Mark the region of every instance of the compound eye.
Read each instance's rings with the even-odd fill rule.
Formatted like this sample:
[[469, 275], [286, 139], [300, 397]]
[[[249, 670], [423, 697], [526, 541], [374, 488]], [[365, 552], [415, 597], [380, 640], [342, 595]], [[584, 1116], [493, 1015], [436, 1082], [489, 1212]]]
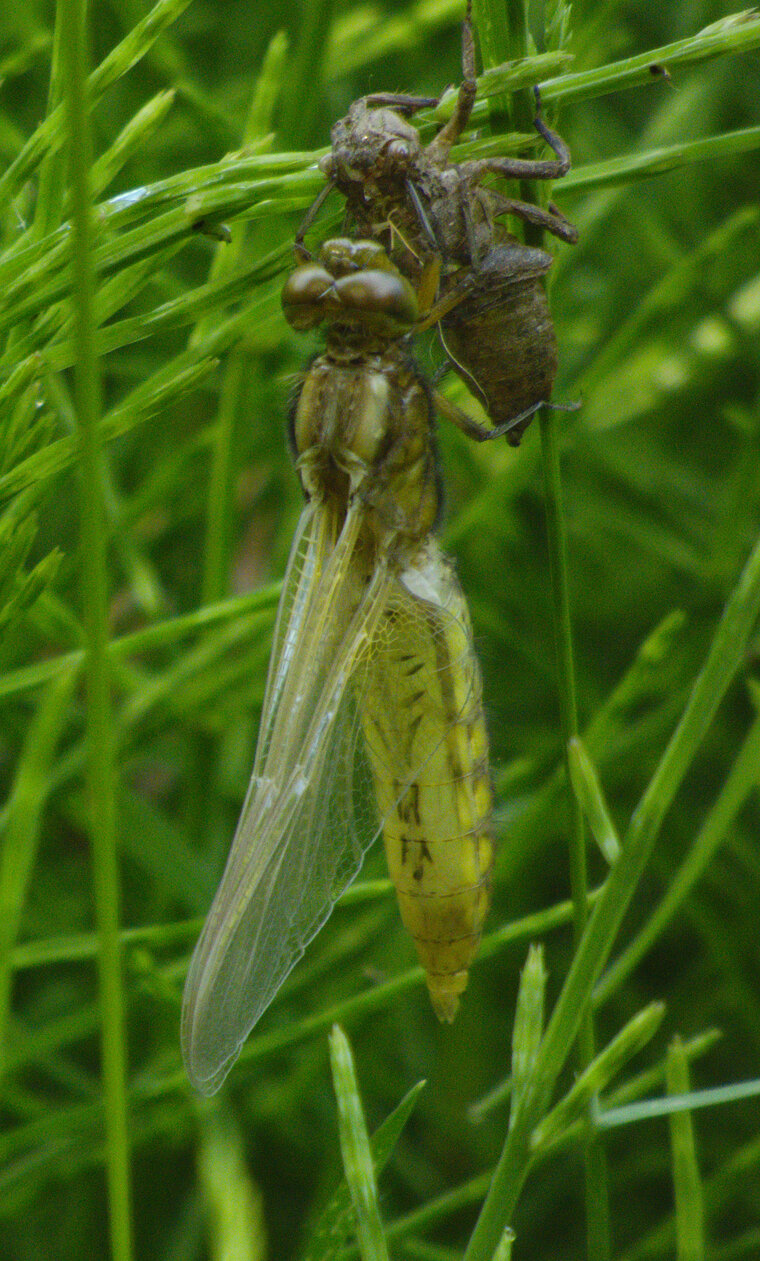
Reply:
[[320, 172], [326, 179], [332, 182], [336, 175], [334, 157], [332, 153], [327, 153], [319, 161], [317, 165]]
[[336, 284], [336, 291], [344, 310], [356, 312], [366, 324], [386, 331], [399, 333], [413, 326], [418, 317], [417, 299], [413, 288], [400, 274], [384, 270], [366, 270], [341, 278]]
[[316, 327], [325, 317], [325, 308], [333, 291], [334, 281], [332, 275], [323, 267], [313, 263], [307, 263], [295, 270], [288, 278], [282, 290], [281, 301], [284, 314], [289, 324], [296, 330], [303, 331]]

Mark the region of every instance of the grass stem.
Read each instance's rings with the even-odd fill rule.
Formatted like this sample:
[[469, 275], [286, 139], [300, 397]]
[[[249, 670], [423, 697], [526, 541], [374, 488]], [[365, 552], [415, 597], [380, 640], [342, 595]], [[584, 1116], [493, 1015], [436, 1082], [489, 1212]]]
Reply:
[[100, 386], [95, 340], [92, 212], [89, 189], [91, 158], [87, 76], [86, 6], [82, 0], [64, 0], [58, 11], [65, 33], [62, 41], [72, 194], [72, 265], [77, 353], [75, 388], [78, 422], [81, 505], [81, 554], [86, 652], [88, 780], [94, 887], [99, 934], [99, 968], [102, 1027], [103, 1080], [106, 1111], [110, 1238], [114, 1261], [129, 1261], [132, 1256], [130, 1197], [130, 1171], [126, 1082], [126, 1057], [119, 929], [119, 881], [116, 851], [116, 789], [108, 641], [105, 523], [98, 433]]

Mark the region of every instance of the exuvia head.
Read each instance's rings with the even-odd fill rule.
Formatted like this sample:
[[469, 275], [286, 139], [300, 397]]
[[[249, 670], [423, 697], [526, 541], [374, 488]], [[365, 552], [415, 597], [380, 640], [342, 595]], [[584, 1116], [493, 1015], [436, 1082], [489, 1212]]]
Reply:
[[369, 181], [404, 180], [423, 151], [418, 131], [396, 111], [386, 107], [370, 107], [363, 97], [352, 105], [347, 116], [334, 125], [331, 135], [332, 151], [320, 160], [319, 167], [326, 178], [345, 191], [352, 185]]

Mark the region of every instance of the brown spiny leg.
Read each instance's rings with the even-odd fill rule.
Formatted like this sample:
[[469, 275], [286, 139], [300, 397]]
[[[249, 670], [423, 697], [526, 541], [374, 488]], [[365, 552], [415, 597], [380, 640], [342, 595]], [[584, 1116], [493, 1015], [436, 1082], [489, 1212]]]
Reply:
[[556, 156], [552, 159], [488, 158], [462, 163], [460, 169], [473, 173], [478, 168], [484, 173], [488, 171], [502, 175], [506, 178], [525, 179], [557, 179], [567, 174], [571, 165], [570, 151], [564, 140], [555, 132], [549, 129], [542, 119], [539, 88], [535, 85], [534, 92], [537, 110], [533, 125]]
[[334, 186], [332, 182], [328, 182], [313, 201], [296, 232], [294, 240], [294, 251], [297, 264], [312, 261], [313, 256], [304, 243], [304, 236], [315, 220]]
[[[426, 150], [436, 165], [445, 166], [451, 148], [466, 128], [472, 111], [477, 89], [475, 74], [475, 54], [471, 15], [471, 0], [467, 0], [466, 12], [462, 27], [462, 61], [463, 81], [458, 92], [457, 101], [452, 117], [441, 128]], [[435, 107], [441, 99], [389, 93], [370, 94], [364, 99], [370, 108], [389, 107], [407, 117], [425, 108]]]
[[426, 153], [430, 160], [441, 168], [447, 163], [450, 150], [465, 130], [469, 121], [475, 101], [477, 86], [475, 74], [475, 56], [474, 41], [471, 18], [471, 0], [467, 0], [466, 12], [462, 27], [462, 67], [463, 79], [458, 92], [456, 105], [452, 116], [440, 130], [428, 146]]
[[429, 218], [421, 197], [415, 185], [411, 179], [407, 178], [405, 184], [408, 196], [413, 207], [423, 235], [431, 249], [437, 252], [442, 248], [434, 227]]
[[391, 108], [406, 118], [423, 109], [436, 107], [440, 98], [425, 97], [405, 94], [391, 93], [378, 93], [368, 95], [364, 99], [369, 108]]
[[521, 432], [521, 428], [542, 406], [551, 405], [546, 401], [540, 401], [497, 427], [491, 428], [483, 425], [436, 390], [433, 395], [434, 403], [443, 416], [453, 423], [468, 437], [477, 442], [489, 441], [509, 434], [513, 430]]
[[567, 243], [576, 244], [579, 238], [578, 230], [558, 209], [552, 202], [547, 208], [506, 197], [489, 189], [489, 195], [494, 215], [512, 215], [526, 222], [542, 228]]
[[451, 421], [468, 437], [477, 442], [489, 441], [506, 435], [509, 445], [518, 446], [526, 423], [543, 407], [556, 411], [571, 412], [579, 410], [581, 406], [580, 399], [567, 403], [560, 403], [549, 400], [542, 400], [498, 426], [490, 428], [481, 424], [435, 389], [433, 395], [434, 404], [445, 418]]

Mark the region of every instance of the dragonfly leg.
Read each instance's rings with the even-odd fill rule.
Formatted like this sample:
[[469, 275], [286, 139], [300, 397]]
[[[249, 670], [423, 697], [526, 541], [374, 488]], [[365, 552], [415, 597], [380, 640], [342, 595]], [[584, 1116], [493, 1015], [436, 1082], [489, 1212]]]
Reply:
[[423, 315], [415, 326], [415, 332], [425, 331], [437, 324], [451, 311], [469, 296], [477, 284], [478, 278], [477, 273], [468, 269], [463, 269], [463, 276], [445, 295], [435, 301], [423, 311]]

